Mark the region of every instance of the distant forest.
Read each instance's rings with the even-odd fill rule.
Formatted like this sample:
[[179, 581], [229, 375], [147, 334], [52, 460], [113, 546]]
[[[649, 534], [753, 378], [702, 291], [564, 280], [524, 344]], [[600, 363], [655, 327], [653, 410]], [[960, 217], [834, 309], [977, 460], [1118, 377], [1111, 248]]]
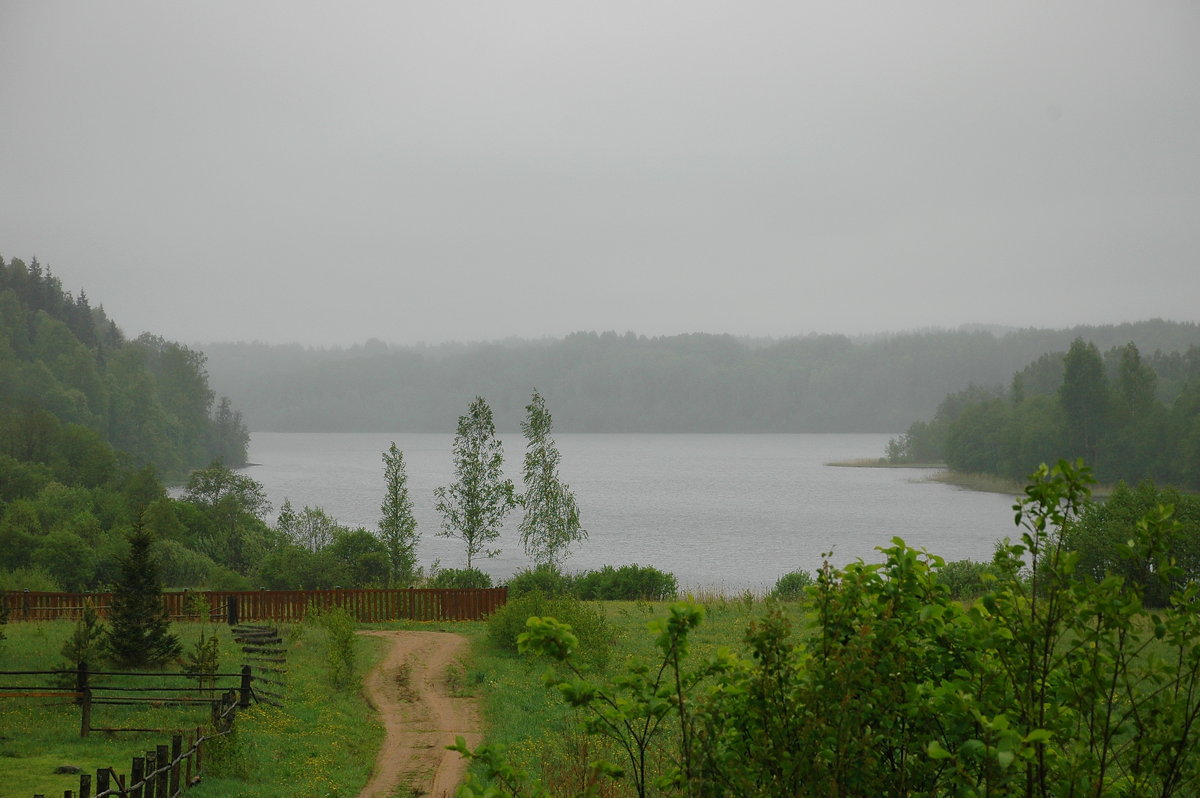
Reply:
[[[216, 459], [234, 467], [245, 463], [248, 435], [240, 414], [225, 397], [218, 401], [208, 384], [203, 353], [149, 334], [128, 341], [101, 306], [93, 307], [83, 289], [76, 296], [64, 290], [59, 279], [33, 259], [28, 264], [15, 257], [7, 263], [0, 257], [0, 457], [60, 469], [74, 459], [76, 470], [84, 468], [89, 457], [101, 462], [113, 457], [135, 467], [152, 465], [161, 478], [178, 479]], [[96, 466], [95, 480], [107, 479], [106, 469]], [[60, 475], [59, 482], [74, 482], [70, 475]]]
[[929, 421], [918, 420], [888, 445], [887, 456], [891, 462], [943, 462], [957, 472], [991, 474], [1022, 481], [1039, 463], [1082, 458], [1102, 482], [1137, 484], [1146, 479], [1191, 490], [1200, 490], [1200, 347], [1191, 347], [1182, 353], [1157, 351], [1145, 358], [1133, 342], [1102, 352], [1094, 343], [1078, 337], [1066, 352], [1046, 353], [1015, 373], [1006, 387], [971, 386], [946, 396]]
[[499, 429], [515, 431], [531, 388], [538, 388], [555, 411], [556, 429], [565, 432], [899, 432], [916, 420], [932, 417], [946, 395], [974, 385], [999, 392], [1016, 372], [1047, 353], [1064, 352], [1079, 337], [1105, 351], [1132, 342], [1160, 372], [1156, 390], [1166, 402], [1195, 371], [1200, 349], [1200, 325], [1156, 320], [1120, 325], [1052, 329], [922, 331], [872, 337], [821, 335], [762, 341], [740, 339], [727, 335], [693, 334], [651, 338], [632, 334], [578, 332], [557, 340], [515, 340], [496, 343], [398, 347], [375, 340], [349, 348], [312, 348], [254, 343], [220, 343], [205, 346], [211, 385], [236, 401], [250, 429], [265, 431], [448, 432], [474, 396], [484, 395], [494, 409]]

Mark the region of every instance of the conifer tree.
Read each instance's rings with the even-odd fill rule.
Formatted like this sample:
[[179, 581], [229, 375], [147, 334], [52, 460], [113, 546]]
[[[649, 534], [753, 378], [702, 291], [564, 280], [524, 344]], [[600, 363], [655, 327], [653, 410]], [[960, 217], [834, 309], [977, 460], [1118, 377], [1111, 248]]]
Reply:
[[150, 557], [151, 536], [139, 519], [129, 537], [130, 552], [121, 562], [121, 578], [114, 591], [110, 613], [110, 627], [107, 638], [107, 647], [115, 663], [123, 667], [139, 667], [159, 665], [180, 656], [182, 649], [180, 642], [169, 630], [169, 617], [162, 598], [162, 586], [157, 563]]

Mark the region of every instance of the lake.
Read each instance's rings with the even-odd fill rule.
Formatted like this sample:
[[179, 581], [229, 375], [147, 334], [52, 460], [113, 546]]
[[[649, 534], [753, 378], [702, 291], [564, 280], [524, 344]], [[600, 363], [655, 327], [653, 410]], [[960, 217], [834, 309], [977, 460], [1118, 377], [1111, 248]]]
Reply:
[[[828, 551], [834, 563], [881, 560], [876, 548], [896, 536], [947, 559], [990, 559], [995, 541], [1015, 534], [1010, 496], [970, 491], [930, 481], [931, 470], [833, 467], [828, 462], [880, 457], [890, 436], [877, 434], [745, 435], [564, 434], [555, 437], [562, 455], [561, 476], [574, 490], [589, 537], [567, 560], [568, 571], [635, 563], [672, 572], [685, 590], [766, 593], [780, 575], [799, 569], [815, 571]], [[276, 511], [287, 497], [295, 507], [319, 506], [345, 526], [376, 529], [384, 490], [382, 454], [393, 440], [404, 453], [409, 489], [420, 534], [419, 561], [426, 568], [437, 559], [443, 568], [465, 565], [462, 542], [437, 536], [441, 520], [434, 507], [433, 490], [453, 480], [452, 434], [253, 433], [248, 454], [253, 465], [242, 471], [262, 484]], [[531, 564], [519, 545], [519, 507], [505, 524], [496, 558], [476, 561], [478, 566], [500, 581]], [[503, 435], [507, 472], [519, 489], [524, 440], [518, 435]]]

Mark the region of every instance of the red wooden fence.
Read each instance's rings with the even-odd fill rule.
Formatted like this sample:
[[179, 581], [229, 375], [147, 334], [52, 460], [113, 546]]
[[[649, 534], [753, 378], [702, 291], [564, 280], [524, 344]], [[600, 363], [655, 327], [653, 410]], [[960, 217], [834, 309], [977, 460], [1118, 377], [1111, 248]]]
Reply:
[[[211, 614], [222, 619], [229, 599], [236, 599], [238, 621], [265, 621], [292, 622], [302, 620], [309, 604], [322, 608], [344, 607], [358, 622], [378, 622], [400, 620], [437, 621], [482, 620], [504, 604], [507, 597], [507, 587], [488, 589], [351, 589], [272, 591], [203, 591], [198, 593], [206, 598]], [[106, 616], [113, 593], [92, 593], [10, 592], [0, 597], [9, 610], [9, 621], [67, 619], [79, 619], [86, 601], [91, 601], [102, 618]], [[197, 594], [184, 591], [163, 593], [164, 603], [172, 618], [183, 620], [188, 617], [188, 599]]]

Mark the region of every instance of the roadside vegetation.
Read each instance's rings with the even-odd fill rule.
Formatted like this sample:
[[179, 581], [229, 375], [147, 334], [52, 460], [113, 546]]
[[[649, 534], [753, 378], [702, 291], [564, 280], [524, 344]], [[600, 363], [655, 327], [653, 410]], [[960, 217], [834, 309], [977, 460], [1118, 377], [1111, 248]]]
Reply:
[[[620, 606], [599, 625], [585, 617], [582, 633], [552, 615], [533, 616], [517, 639], [516, 677], [493, 692], [519, 695], [521, 721], [510, 717], [498, 701], [488, 744], [469, 752], [477, 767], [462, 795], [875, 795], [879, 796], [1194, 795], [1200, 787], [1200, 587], [1175, 564], [1185, 543], [1180, 520], [1148, 490], [1114, 506], [1091, 504], [1089, 471], [1064, 462], [1038, 472], [1017, 506], [1018, 538], [1000, 545], [991, 564], [951, 563], [893, 540], [883, 563], [824, 568], [799, 602], [644, 605], [632, 605], [649, 632], [631, 633], [619, 620], [632, 611]], [[1071, 549], [1098, 536], [1111, 543], [1090, 563]], [[538, 670], [547, 671], [548, 695], [522, 688]], [[620, 652], [609, 664], [587, 660], [598, 647]], [[723, 627], [732, 607], [737, 629]]]

